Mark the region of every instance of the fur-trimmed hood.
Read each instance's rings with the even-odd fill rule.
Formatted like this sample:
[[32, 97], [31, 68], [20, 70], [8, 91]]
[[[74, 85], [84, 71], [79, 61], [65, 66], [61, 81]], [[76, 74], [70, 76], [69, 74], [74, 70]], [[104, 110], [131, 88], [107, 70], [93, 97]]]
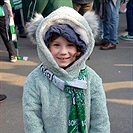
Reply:
[[[30, 38], [35, 44], [36, 41], [37, 46], [37, 50], [40, 61], [51, 71], [56, 75], [61, 78], [61, 77], [65, 77], [67, 79], [72, 79], [77, 77], [79, 73], [79, 72], [85, 65], [85, 63], [88, 58], [92, 52], [94, 47], [94, 38], [98, 33], [98, 17], [94, 14], [96, 13], [88, 11], [84, 16], [81, 16], [78, 12], [73, 9], [69, 7], [60, 7], [49, 15], [47, 17], [43, 18], [41, 14], [35, 14], [35, 18], [31, 20], [31, 21], [27, 30]], [[52, 56], [52, 55], [45, 44], [44, 39], [45, 34], [51, 25], [55, 25], [56, 24], [66, 24], [71, 26], [75, 31], [77, 33], [80, 35], [80, 39], [84, 41], [86, 43], [87, 47], [87, 49], [84, 55], [82, 56], [69, 67], [65, 70], [59, 67], [58, 65]]]

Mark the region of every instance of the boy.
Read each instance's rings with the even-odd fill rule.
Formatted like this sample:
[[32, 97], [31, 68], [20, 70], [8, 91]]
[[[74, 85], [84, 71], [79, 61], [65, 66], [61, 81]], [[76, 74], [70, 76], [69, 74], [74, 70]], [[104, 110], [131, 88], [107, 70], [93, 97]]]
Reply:
[[[77, 12], [73, 9], [69, 7], [61, 7], [53, 12], [45, 18], [40, 15], [36, 14], [36, 17], [32, 20], [28, 29], [29, 35], [32, 41], [36, 41], [37, 47], [38, 55], [42, 63], [33, 71], [30, 74], [27, 78], [24, 85], [23, 100], [23, 111], [25, 130], [26, 133], [92, 133], [110, 133], [110, 126], [108, 114], [106, 104], [106, 99], [104, 91], [102, 85], [102, 81], [100, 77], [88, 66], [85, 63], [92, 51], [94, 46], [94, 36], [96, 35], [98, 27], [98, 22], [97, 18], [93, 12], [87, 12], [83, 17]], [[33, 35], [36, 31], [36, 37]]]

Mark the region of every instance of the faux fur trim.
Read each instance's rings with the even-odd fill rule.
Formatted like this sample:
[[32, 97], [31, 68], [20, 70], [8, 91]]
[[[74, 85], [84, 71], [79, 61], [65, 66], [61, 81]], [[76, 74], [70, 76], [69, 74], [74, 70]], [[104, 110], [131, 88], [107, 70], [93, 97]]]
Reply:
[[35, 15], [34, 19], [32, 18], [29, 24], [27, 25], [29, 25], [27, 29], [28, 35], [28, 36], [33, 44], [36, 44], [36, 39], [35, 35], [37, 28], [40, 23], [44, 18], [41, 14], [35, 13]]
[[84, 17], [87, 21], [91, 29], [94, 36], [95, 37], [98, 35], [99, 31], [99, 25], [98, 21], [99, 23], [99, 18], [95, 13], [94, 11], [88, 11], [83, 15]]
[[[36, 33], [37, 28], [40, 23], [44, 18], [41, 14], [35, 13], [35, 17], [31, 19], [30, 23], [27, 25], [29, 25], [27, 29], [28, 33], [28, 35], [30, 39], [33, 44], [36, 44], [35, 31]], [[94, 36], [95, 37], [98, 35], [99, 31], [99, 25], [98, 21], [99, 23], [99, 19], [98, 16], [94, 13], [96, 12], [91, 11], [87, 11], [89, 12], [86, 12], [83, 16], [87, 21], [91, 29]]]

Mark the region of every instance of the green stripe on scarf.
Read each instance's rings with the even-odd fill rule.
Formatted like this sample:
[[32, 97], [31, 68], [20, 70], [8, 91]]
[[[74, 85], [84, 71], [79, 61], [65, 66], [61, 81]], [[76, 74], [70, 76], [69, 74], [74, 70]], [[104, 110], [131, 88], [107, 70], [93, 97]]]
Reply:
[[[86, 133], [86, 123], [85, 108], [85, 101], [84, 97], [85, 97], [84, 91], [86, 90], [74, 88], [67, 86], [65, 86], [64, 91], [68, 94], [66, 95], [72, 99], [72, 101], [70, 109], [69, 120], [68, 129], [68, 133], [77, 133], [77, 131], [81, 133]], [[86, 76], [86, 69], [80, 71], [78, 79], [81, 80], [85, 80]]]
[[3, 11], [3, 8], [0, 4], [0, 17], [2, 16], [6, 16], [5, 15]]

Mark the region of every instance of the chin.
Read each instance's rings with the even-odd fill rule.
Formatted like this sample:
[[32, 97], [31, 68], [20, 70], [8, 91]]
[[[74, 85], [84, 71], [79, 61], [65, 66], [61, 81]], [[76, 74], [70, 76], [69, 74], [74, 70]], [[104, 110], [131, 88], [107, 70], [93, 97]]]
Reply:
[[60, 65], [61, 68], [65, 68], [69, 65]]
[[65, 64], [63, 65], [64, 64], [58, 66], [62, 68], [66, 68], [70, 65], [69, 64]]

